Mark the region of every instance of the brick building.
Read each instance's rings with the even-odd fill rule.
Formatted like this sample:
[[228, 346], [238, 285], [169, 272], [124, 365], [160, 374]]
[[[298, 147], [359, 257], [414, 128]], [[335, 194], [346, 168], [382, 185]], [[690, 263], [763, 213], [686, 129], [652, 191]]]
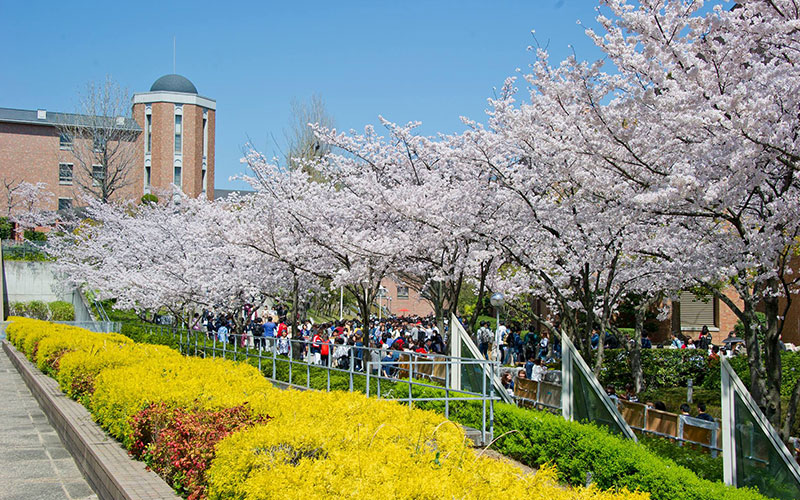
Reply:
[[[135, 93], [132, 100], [132, 117], [97, 117], [44, 110], [27, 110], [0, 108], [0, 178], [3, 191], [20, 182], [43, 183], [54, 196], [42, 210], [65, 209], [80, 205], [85, 186], [100, 185], [104, 176], [112, 175], [111, 167], [89, 164], [79, 151], [93, 151], [99, 155], [101, 147], [91, 145], [98, 140], [92, 129], [115, 129], [121, 132], [112, 139], [114, 151], [126, 150], [130, 159], [123, 184], [109, 199], [137, 199], [146, 193], [171, 191], [173, 183], [189, 196], [214, 198], [215, 119], [216, 101], [199, 95], [195, 86], [182, 75], [164, 75], [154, 82], [149, 92]], [[0, 209], [0, 215], [7, 215], [8, 208], [5, 202]], [[79, 131], [74, 134], [64, 132], [68, 129]]]
[[386, 278], [381, 281], [381, 287], [380, 296], [375, 303], [381, 306], [385, 314], [401, 317], [405, 317], [418, 316], [423, 317], [434, 314], [433, 308], [429, 301], [421, 297], [420, 293], [412, 287], [405, 283], [390, 278]]

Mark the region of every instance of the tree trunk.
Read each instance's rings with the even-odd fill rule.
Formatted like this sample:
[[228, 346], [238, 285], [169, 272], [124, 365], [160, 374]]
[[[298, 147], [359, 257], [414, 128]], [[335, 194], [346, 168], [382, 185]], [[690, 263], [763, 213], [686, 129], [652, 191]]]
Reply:
[[795, 423], [798, 404], [800, 401], [800, 379], [798, 379], [792, 392], [790, 400], [786, 409], [785, 415], [782, 427], [780, 430], [780, 436], [783, 441], [788, 443], [788, 441]]
[[491, 265], [492, 259], [491, 259], [480, 264], [480, 279], [476, 306], [471, 316], [469, 323], [464, 326], [469, 334], [474, 333], [475, 327], [480, 311], [486, 288], [486, 279]]
[[[291, 310], [290, 312], [292, 333], [291, 338], [294, 340], [303, 340], [300, 331], [298, 308], [299, 306], [299, 283], [296, 273], [293, 272], [293, 280], [292, 303]], [[302, 359], [302, 352], [301, 345], [298, 341], [297, 343], [292, 343], [292, 357], [297, 360]]]
[[[779, 318], [779, 305], [777, 291], [777, 280], [771, 280], [768, 286], [774, 293], [768, 293], [764, 301], [766, 325], [757, 324], [758, 329], [765, 327], [764, 363], [766, 373], [765, 392], [766, 409], [765, 414], [776, 430], [780, 430], [781, 418], [781, 400], [780, 393], [782, 374], [780, 345]], [[789, 438], [788, 434], [785, 439]]]
[[631, 350], [629, 354], [630, 366], [634, 382], [634, 389], [637, 394], [641, 392], [644, 388], [643, 375], [643, 370], [641, 361], [642, 347], [642, 335], [646, 314], [651, 304], [651, 301], [643, 299], [641, 303], [635, 308], [635, 319], [634, 342]]

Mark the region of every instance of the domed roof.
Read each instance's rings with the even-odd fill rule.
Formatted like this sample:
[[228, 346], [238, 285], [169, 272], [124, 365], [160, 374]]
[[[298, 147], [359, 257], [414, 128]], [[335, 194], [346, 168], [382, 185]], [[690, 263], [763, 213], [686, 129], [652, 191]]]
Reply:
[[151, 86], [150, 91], [164, 91], [197, 94], [198, 92], [193, 83], [182, 75], [174, 74], [167, 74], [157, 79]]

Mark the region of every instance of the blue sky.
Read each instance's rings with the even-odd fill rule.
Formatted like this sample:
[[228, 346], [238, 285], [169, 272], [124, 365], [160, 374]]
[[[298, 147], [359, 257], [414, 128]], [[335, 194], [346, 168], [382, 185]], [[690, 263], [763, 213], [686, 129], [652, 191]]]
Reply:
[[0, 107], [75, 111], [78, 95], [89, 81], [100, 81], [108, 74], [131, 92], [147, 91], [155, 79], [173, 71], [173, 35], [177, 42], [177, 72], [189, 78], [203, 95], [217, 100], [216, 149], [216, 185], [221, 188], [242, 187], [227, 178], [242, 171], [241, 150], [248, 138], [268, 154], [278, 153], [290, 116], [291, 99], [307, 100], [312, 94], [320, 94], [339, 129], [361, 129], [381, 115], [394, 122], [423, 121], [422, 134], [462, 131], [461, 114], [483, 122], [487, 98], [518, 68], [525, 70], [533, 58], [527, 47], [533, 43], [532, 29], [541, 45], [547, 45], [555, 62], [575, 51], [581, 59], [594, 59], [600, 55], [576, 21], [594, 25], [594, 0], [553, 0], [278, 2], [107, 2], [16, 2], [1, 0], [0, 11]]

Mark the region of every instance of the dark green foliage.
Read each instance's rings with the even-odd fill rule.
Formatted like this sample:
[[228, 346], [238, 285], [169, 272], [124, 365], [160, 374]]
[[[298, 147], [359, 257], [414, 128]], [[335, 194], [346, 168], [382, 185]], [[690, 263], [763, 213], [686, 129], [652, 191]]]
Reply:
[[712, 481], [723, 481], [723, 470], [722, 457], [721, 452], [716, 458], [712, 458], [710, 454], [702, 451], [690, 445], [680, 446], [675, 443], [661, 437], [639, 436], [639, 442], [649, 450], [660, 457], [670, 459], [679, 465], [691, 470], [700, 477]]
[[7, 240], [12, 239], [13, 235], [12, 225], [8, 218], [9, 217], [0, 217], [0, 240]]
[[[693, 349], [642, 349], [642, 366], [645, 384], [649, 389], [665, 387], [686, 387], [688, 379], [692, 379], [695, 386], [701, 385], [705, 379], [709, 369], [708, 357], [705, 351]], [[605, 350], [605, 357], [599, 378], [603, 385], [613, 384], [618, 390], [633, 382], [632, 374], [629, 365], [629, 353], [623, 349]]]
[[[785, 351], [781, 353], [781, 372], [782, 377], [781, 394], [782, 398], [789, 398], [794, 387], [800, 377], [800, 352]], [[750, 378], [749, 369], [746, 356], [736, 356], [728, 360], [736, 373], [748, 385]], [[720, 389], [720, 381], [719, 362], [714, 362], [709, 370], [709, 375], [703, 385], [704, 388], [715, 389]]]
[[141, 198], [141, 203], [144, 204], [154, 204], [158, 203], [159, 200], [157, 196], [151, 193], [146, 193], [148, 194], [144, 194]]
[[[721, 483], [702, 479], [686, 468], [678, 466], [671, 460], [658, 457], [642, 445], [613, 436], [594, 426], [565, 421], [562, 417], [543, 412], [532, 411], [501, 403], [495, 405], [495, 437], [510, 431], [493, 446], [503, 454], [530, 466], [538, 467], [549, 462], [556, 466], [560, 480], [576, 485], [586, 483], [587, 472], [591, 473], [593, 483], [603, 489], [619, 487], [650, 492], [651, 498], [658, 500], [687, 499], [721, 499], [728, 500], [765, 498], [752, 490], [730, 488]], [[481, 420], [480, 404], [451, 404], [450, 419], [478, 428]], [[418, 405], [433, 409], [440, 409], [440, 403]]]
[[[756, 316], [761, 328], [757, 336], [762, 346], [764, 345], [765, 337], [763, 330], [766, 325], [766, 315], [761, 312], [756, 312]], [[734, 328], [734, 332], [737, 337], [744, 339], [745, 337], [745, 332], [744, 325], [740, 320], [735, 324]]]
[[172, 334], [171, 329], [167, 327], [152, 326], [136, 323], [122, 323], [121, 334], [129, 337], [136, 342], [163, 345], [176, 349], [178, 348], [178, 341]]
[[25, 240], [37, 242], [43, 242], [47, 241], [47, 235], [43, 232], [36, 231], [34, 230], [30, 230], [26, 229], [23, 234]]
[[13, 302], [10, 306], [11, 309], [10, 314], [14, 316], [18, 316], [44, 320], [49, 320], [50, 312], [47, 304], [41, 301], [35, 300], [36, 301], [24, 302]]
[[75, 321], [75, 312], [73, 304], [63, 301], [55, 301], [48, 304], [48, 306], [52, 321]]
[[[589, 472], [592, 476], [592, 482], [602, 489], [617, 488], [646, 491], [656, 500], [688, 499], [693, 500], [760, 500], [766, 498], [751, 490], [730, 488], [721, 483], [703, 479], [668, 458], [661, 458], [640, 444], [614, 436], [595, 426], [565, 421], [560, 415], [520, 408], [498, 402], [494, 407], [494, 435], [499, 438], [493, 446], [497, 451], [534, 468], [548, 463], [556, 466], [560, 480], [573, 485], [583, 485]], [[178, 343], [171, 341], [173, 346], [190, 355], [223, 357], [227, 359], [245, 361], [257, 367], [269, 378], [273, 377], [273, 358], [275, 363], [275, 379], [289, 382], [289, 359], [283, 356], [274, 357], [266, 351], [260, 361], [255, 357], [246, 358], [245, 351], [226, 343], [224, 351], [218, 341], [214, 352], [213, 342], [200, 335]], [[292, 365], [291, 382], [296, 385], [325, 390], [330, 382], [331, 390], [349, 390], [349, 373], [330, 371], [300, 362]], [[449, 419], [477, 429], [481, 427], [482, 405], [473, 401], [450, 401]], [[139, 341], [149, 341], [169, 345], [172, 334], [169, 329], [148, 333], [123, 327], [123, 333]], [[401, 402], [408, 396], [409, 386], [407, 382], [389, 382], [381, 381], [381, 394], [386, 398], [394, 398]], [[702, 475], [713, 477], [713, 465], [685, 452], [669, 452], [686, 465], [699, 465]], [[411, 385], [414, 397], [442, 397], [444, 390]], [[417, 407], [444, 413], [444, 401], [414, 402]], [[364, 392], [366, 385], [366, 376], [353, 375], [353, 390]], [[371, 379], [370, 394], [377, 393], [377, 380]]]

